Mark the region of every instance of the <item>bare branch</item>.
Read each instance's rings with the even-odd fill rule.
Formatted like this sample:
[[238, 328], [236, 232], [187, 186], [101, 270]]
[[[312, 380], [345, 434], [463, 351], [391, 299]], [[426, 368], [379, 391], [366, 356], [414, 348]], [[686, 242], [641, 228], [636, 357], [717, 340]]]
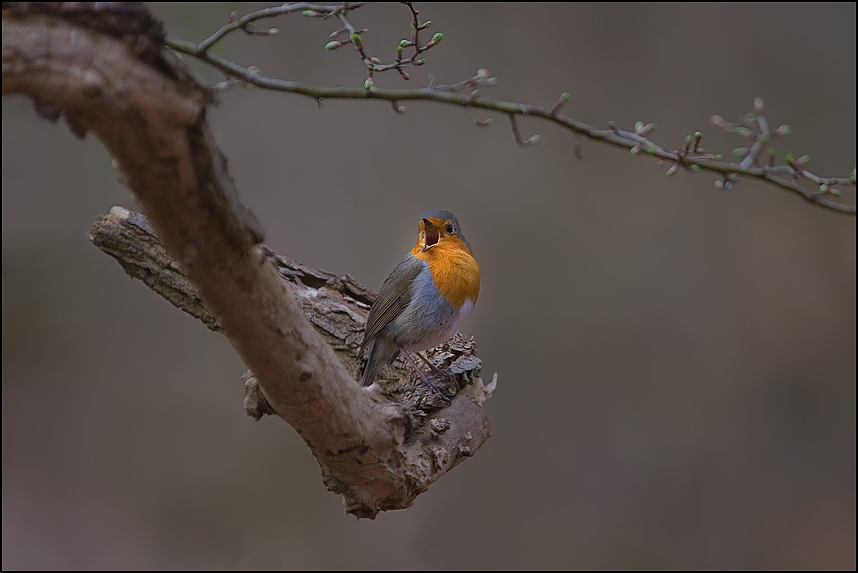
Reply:
[[341, 4], [336, 6], [308, 3], [296, 3], [262, 9], [246, 15], [238, 19], [233, 19], [197, 45], [196, 49], [199, 54], [204, 54], [215, 44], [230, 33], [239, 30], [247, 32], [249, 24], [258, 20], [266, 18], [272, 18], [297, 12], [308, 12], [307, 16], [327, 18], [337, 13], [357, 9], [366, 3], [363, 2]]
[[[396, 69], [406, 79], [410, 78], [402, 68], [406, 65], [419, 66], [426, 62], [418, 55], [439, 43], [443, 35], [437, 34], [424, 46], [419, 45], [419, 32], [432, 22], [419, 23], [417, 11], [411, 3], [405, 3], [412, 12], [412, 39], [400, 41], [396, 61], [384, 65], [379, 58], [367, 56], [360, 33], [349, 21], [347, 14], [362, 3], [331, 6], [301, 4], [255, 12], [219, 30], [200, 45], [167, 38], [166, 45], [179, 52], [191, 55], [234, 77], [261, 88], [303, 95], [317, 99], [376, 99], [391, 102], [395, 111], [399, 111], [398, 100], [432, 101], [466, 108], [471, 112], [473, 108], [501, 113], [510, 117], [514, 138], [518, 145], [530, 145], [539, 141], [539, 135], [522, 140], [515, 116], [528, 116], [547, 121], [588, 139], [628, 150], [635, 155], [642, 151], [646, 154], [691, 171], [707, 171], [719, 175], [716, 186], [729, 189], [742, 177], [761, 180], [791, 192], [814, 205], [833, 211], [855, 215], [857, 206], [841, 202], [836, 199], [844, 187], [855, 187], [854, 175], [847, 177], [822, 177], [809, 172], [800, 165], [759, 165], [758, 160], [769, 132], [767, 123], [761, 112], [753, 118], [763, 138], [745, 152], [741, 163], [726, 163], [720, 154], [703, 154], [697, 137], [693, 149], [673, 150], [654, 143], [643, 133], [619, 130], [612, 125], [607, 129], [601, 129], [559, 114], [560, 109], [571, 99], [567, 92], [550, 108], [521, 103], [478, 98], [473, 94], [458, 94], [463, 90], [495, 85], [498, 81], [481, 68], [474, 77], [449, 86], [435, 86], [433, 81], [424, 89], [387, 89], [376, 87], [372, 74]], [[331, 50], [351, 42], [370, 74], [363, 87], [351, 88], [312, 86], [265, 76], [207, 51], [211, 44], [228, 32], [239, 28], [256, 19], [300, 11], [298, 7], [307, 15], [322, 17], [337, 16], [345, 27], [334, 34], [347, 32], [347, 40], [331, 42], [325, 47]], [[817, 190], [807, 190], [798, 183], [802, 178], [817, 184]], [[403, 48], [415, 48], [415, 53], [409, 58], [402, 58]], [[474, 124], [480, 126], [490, 125], [490, 120], [478, 120], [471, 114]], [[576, 143], [573, 153], [580, 157], [580, 145]], [[678, 172], [671, 167], [668, 176]]]

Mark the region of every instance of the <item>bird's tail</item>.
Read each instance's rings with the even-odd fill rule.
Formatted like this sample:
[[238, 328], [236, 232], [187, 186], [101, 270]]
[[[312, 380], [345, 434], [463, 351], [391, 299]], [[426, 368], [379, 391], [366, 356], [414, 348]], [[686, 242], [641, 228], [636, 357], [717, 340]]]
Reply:
[[362, 386], [367, 386], [371, 385], [386, 363], [388, 363], [399, 351], [392, 342], [382, 338], [377, 338], [373, 343], [371, 352], [364, 371], [361, 382]]

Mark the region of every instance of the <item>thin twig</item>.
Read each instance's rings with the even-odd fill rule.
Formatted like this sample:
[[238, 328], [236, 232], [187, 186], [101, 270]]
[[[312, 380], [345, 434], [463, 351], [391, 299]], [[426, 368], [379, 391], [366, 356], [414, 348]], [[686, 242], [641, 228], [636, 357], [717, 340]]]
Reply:
[[260, 19], [271, 18], [296, 12], [311, 12], [321, 17], [325, 18], [344, 10], [348, 11], [356, 9], [366, 4], [365, 1], [334, 6], [311, 3], [305, 3], [285, 4], [281, 6], [263, 9], [248, 14], [223, 26], [206, 39], [196, 45], [194, 55], [204, 54], [216, 43], [228, 34], [237, 30], [245, 30], [250, 23]]
[[[809, 172], [799, 163], [784, 165], [759, 165], [760, 154], [772, 135], [762, 112], [746, 119], [754, 121], [760, 133], [740, 163], [723, 163], [720, 155], [704, 154], [699, 145], [701, 136], [699, 131], [692, 140], [687, 140], [684, 150], [670, 150], [655, 143], [646, 135], [655, 124], [650, 124], [635, 132], [619, 130], [611, 123], [609, 129], [601, 129], [559, 114], [560, 109], [571, 99], [565, 92], [551, 108], [520, 103], [486, 99], [479, 94], [479, 87], [495, 85], [498, 81], [481, 68], [474, 77], [449, 85], [434, 85], [432, 80], [427, 88], [409, 89], [378, 88], [373, 81], [373, 73], [396, 69], [406, 80], [409, 76], [402, 67], [422, 65], [425, 61], [416, 57], [440, 41], [440, 33], [424, 46], [419, 45], [419, 32], [431, 23], [420, 24], [417, 10], [409, 3], [405, 3], [412, 12], [412, 38], [400, 43], [396, 60], [388, 65], [366, 54], [359, 35], [367, 30], [356, 30], [347, 18], [347, 14], [365, 3], [350, 3], [335, 5], [299, 3], [256, 11], [226, 25], [199, 44], [170, 39], [165, 40], [166, 45], [178, 52], [193, 56], [224, 72], [228, 78], [238, 78], [251, 85], [265, 89], [305, 95], [320, 102], [324, 99], [375, 99], [389, 102], [399, 114], [402, 109], [399, 103], [404, 100], [431, 101], [467, 108], [470, 114], [474, 108], [506, 114], [510, 119], [516, 143], [525, 146], [539, 142], [538, 134], [526, 140], [521, 139], [516, 120], [517, 116], [524, 115], [544, 120], [592, 140], [628, 150], [636, 154], [640, 151], [688, 170], [713, 172], [721, 176], [721, 185], [729, 188], [740, 176], [758, 179], [792, 192], [812, 204], [835, 211], [854, 215], [857, 207], [830, 199], [843, 186], [854, 186], [854, 175], [849, 178], [822, 177]], [[305, 15], [319, 18], [338, 17], [345, 28], [334, 33], [332, 37], [347, 31], [348, 39], [330, 43], [336, 47], [352, 42], [370, 76], [363, 87], [353, 88], [311, 86], [292, 81], [267, 77], [210, 52], [209, 48], [230, 32], [241, 29], [247, 30], [247, 25], [255, 20], [293, 13], [301, 10]], [[806, 179], [817, 184], [819, 190], [807, 191], [796, 182], [800, 179]], [[416, 53], [406, 59], [402, 55], [402, 48], [413, 47]], [[474, 119], [475, 124], [483, 126], [490, 125], [490, 120], [481, 121]], [[741, 134], [750, 135], [749, 127], [743, 125]], [[733, 124], [727, 124], [726, 129], [740, 132]], [[236, 82], [216, 84], [221, 89]], [[457, 93], [464, 90], [473, 90], [468, 94]]]

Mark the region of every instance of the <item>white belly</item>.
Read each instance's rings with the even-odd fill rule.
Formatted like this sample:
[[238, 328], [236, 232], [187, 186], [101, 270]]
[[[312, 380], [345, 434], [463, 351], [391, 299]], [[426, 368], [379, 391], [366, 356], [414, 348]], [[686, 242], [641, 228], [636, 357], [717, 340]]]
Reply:
[[471, 313], [475, 304], [472, 299], [467, 299], [461, 308], [460, 308], [456, 317], [447, 329], [440, 332], [434, 337], [420, 345], [422, 348], [414, 348], [414, 350], [426, 350], [440, 345], [452, 338], [459, 330], [460, 326]]

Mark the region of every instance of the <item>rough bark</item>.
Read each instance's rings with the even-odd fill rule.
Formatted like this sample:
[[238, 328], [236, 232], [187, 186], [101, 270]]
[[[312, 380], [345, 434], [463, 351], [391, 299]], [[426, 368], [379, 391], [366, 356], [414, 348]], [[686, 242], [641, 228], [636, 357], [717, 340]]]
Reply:
[[[208, 327], [222, 330], [253, 374], [245, 376], [252, 401], [258, 398], [257, 415], [268, 406], [302, 435], [321, 465], [327, 487], [343, 496], [348, 512], [358, 517], [373, 517], [381, 510], [407, 508], [434, 480], [477, 450], [489, 436], [487, 420], [480, 405], [490, 392], [482, 384], [472, 342], [453, 340], [461, 349], [462, 379], [470, 383], [446, 408], [417, 388], [410, 373], [379, 390], [377, 385], [366, 391], [354, 379], [363, 362], [354, 352], [371, 293], [347, 277], [341, 278], [280, 258], [261, 246], [262, 232], [256, 219], [239, 201], [225, 161], [208, 130], [204, 114], [211, 97], [177, 58], [160, 46], [161, 28], [144, 10], [108, 3], [41, 4], [37, 9], [3, 3], [3, 93], [31, 96], [43, 118], [63, 118], [80, 138], [91, 131], [106, 145], [153, 230], [127, 242], [132, 254], [122, 263], [177, 306], [198, 316]], [[145, 219], [115, 208], [93, 234], [146, 231]], [[170, 257], [158, 254], [161, 243]], [[114, 257], [123, 250], [113, 247]]]

